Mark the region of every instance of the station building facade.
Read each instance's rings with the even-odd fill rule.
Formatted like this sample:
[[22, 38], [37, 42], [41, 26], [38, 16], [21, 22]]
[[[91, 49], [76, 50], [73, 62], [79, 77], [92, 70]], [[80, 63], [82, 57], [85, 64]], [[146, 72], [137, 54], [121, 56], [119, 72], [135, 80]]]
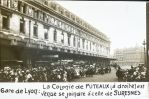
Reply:
[[59, 59], [65, 59], [82, 60], [93, 61], [106, 65], [110, 62], [110, 41], [108, 37], [104, 34], [83, 20], [60, 5], [53, 1], [45, 0], [0, 0], [0, 45], [1, 49], [0, 50], [0, 59], [1, 65], [10, 63], [16, 61], [21, 63], [24, 65], [33, 65], [37, 64], [37, 62], [41, 61], [45, 61], [54, 60], [56, 56]]

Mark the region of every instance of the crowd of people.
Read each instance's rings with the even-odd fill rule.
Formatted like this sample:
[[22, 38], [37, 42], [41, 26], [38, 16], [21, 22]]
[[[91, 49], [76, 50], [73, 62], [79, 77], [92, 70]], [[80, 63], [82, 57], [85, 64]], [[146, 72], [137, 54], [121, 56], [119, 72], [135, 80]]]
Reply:
[[142, 64], [143, 65], [139, 64], [141, 65], [134, 67], [132, 65], [130, 69], [123, 70], [125, 69], [122, 69], [119, 65], [117, 72], [116, 73], [117, 78], [118, 76], [118, 81], [123, 82], [141, 82], [146, 80], [146, 76], [145, 78], [146, 74], [146, 67]]
[[27, 68], [19, 66], [15, 67], [15, 68], [8, 66], [6, 66], [0, 70], [0, 82], [68, 82], [72, 81], [77, 78], [84, 77], [93, 77], [94, 74], [103, 74], [112, 72], [110, 67], [104, 68], [95, 68], [95, 66], [93, 65], [83, 65], [85, 66], [80, 65], [64, 66], [59, 66], [51, 65], [49, 66], [38, 66], [34, 68]]
[[[78, 65], [62, 65], [60, 66], [52, 64], [49, 66], [39, 66], [27, 68], [27, 67], [16, 66], [15, 68], [10, 66], [4, 66], [4, 67], [0, 69], [0, 82], [70, 82], [77, 78], [86, 77], [93, 77], [93, 75], [98, 74], [96, 75], [101, 74], [101, 75], [112, 72], [111, 71], [111, 67], [109, 66], [105, 67], [99, 66], [95, 66], [95, 64], [89, 65], [90, 64]], [[131, 66], [131, 68], [129, 69], [122, 69], [119, 65], [116, 72], [116, 76], [118, 77], [118, 81], [125, 82], [130, 82], [134, 81], [138, 82], [141, 81], [145, 81], [146, 79], [145, 74], [146, 76], [146, 68], [144, 65], [140, 65], [136, 67]]]

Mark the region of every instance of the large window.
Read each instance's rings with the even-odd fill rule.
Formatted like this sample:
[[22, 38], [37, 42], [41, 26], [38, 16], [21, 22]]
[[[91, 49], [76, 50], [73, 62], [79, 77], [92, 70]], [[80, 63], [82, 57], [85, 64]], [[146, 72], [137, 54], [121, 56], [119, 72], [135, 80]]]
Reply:
[[9, 16], [7, 15], [2, 15], [2, 28], [5, 29], [9, 29]]
[[71, 34], [68, 33], [67, 36], [68, 34], [68, 46], [70, 46], [70, 42]]
[[90, 41], [90, 51], [92, 48], [92, 43]]
[[85, 48], [85, 39], [82, 39], [83, 49]]
[[20, 18], [20, 33], [26, 34], [25, 33], [25, 21], [23, 17], [21, 20]]
[[38, 37], [38, 27], [37, 23], [35, 23], [33, 29], [33, 35], [34, 37]]
[[86, 48], [88, 51], [88, 41], [86, 41]]
[[76, 37], [74, 35], [73, 41], [73, 45], [75, 48], [76, 44]]
[[80, 49], [80, 38], [78, 38], [78, 46]]
[[61, 43], [64, 43], [64, 33], [62, 31], [61, 36], [62, 34]]
[[48, 40], [48, 26], [44, 26], [44, 39]]
[[99, 46], [100, 45], [96, 44], [96, 52], [99, 52]]
[[54, 33], [54, 42], [58, 41], [57, 40], [57, 32], [55, 28]]
[[95, 49], [95, 43], [93, 43], [93, 52]]

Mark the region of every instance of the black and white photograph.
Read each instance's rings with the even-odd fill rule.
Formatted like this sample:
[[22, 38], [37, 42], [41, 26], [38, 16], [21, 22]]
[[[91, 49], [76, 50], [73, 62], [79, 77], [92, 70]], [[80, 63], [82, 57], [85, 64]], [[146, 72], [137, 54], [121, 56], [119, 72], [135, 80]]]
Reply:
[[135, 1], [130, 2], [128, 1], [68, 1], [46, 0], [0, 0], [0, 82], [24, 82], [22, 83], [31, 82], [149, 82], [149, 75], [148, 71], [149, 67], [148, 50], [149, 37], [147, 33], [146, 25], [149, 24], [149, 5], [147, 2]]

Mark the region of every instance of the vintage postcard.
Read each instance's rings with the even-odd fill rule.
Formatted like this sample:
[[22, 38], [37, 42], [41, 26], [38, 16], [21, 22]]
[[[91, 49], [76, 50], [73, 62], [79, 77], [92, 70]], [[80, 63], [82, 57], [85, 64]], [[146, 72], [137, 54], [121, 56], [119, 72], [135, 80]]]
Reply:
[[149, 33], [149, 3], [136, 1], [132, 2], [127, 1], [86, 1], [40, 0], [0, 0], [0, 98], [13, 98], [46, 99], [50, 98], [53, 99], [60, 98], [66, 99], [99, 98], [109, 99], [112, 98], [117, 99], [121, 98], [132, 99], [141, 99], [139, 98], [148, 99], [149, 97], [149, 87], [148, 83], [149, 79], [149, 57], [148, 51]]

